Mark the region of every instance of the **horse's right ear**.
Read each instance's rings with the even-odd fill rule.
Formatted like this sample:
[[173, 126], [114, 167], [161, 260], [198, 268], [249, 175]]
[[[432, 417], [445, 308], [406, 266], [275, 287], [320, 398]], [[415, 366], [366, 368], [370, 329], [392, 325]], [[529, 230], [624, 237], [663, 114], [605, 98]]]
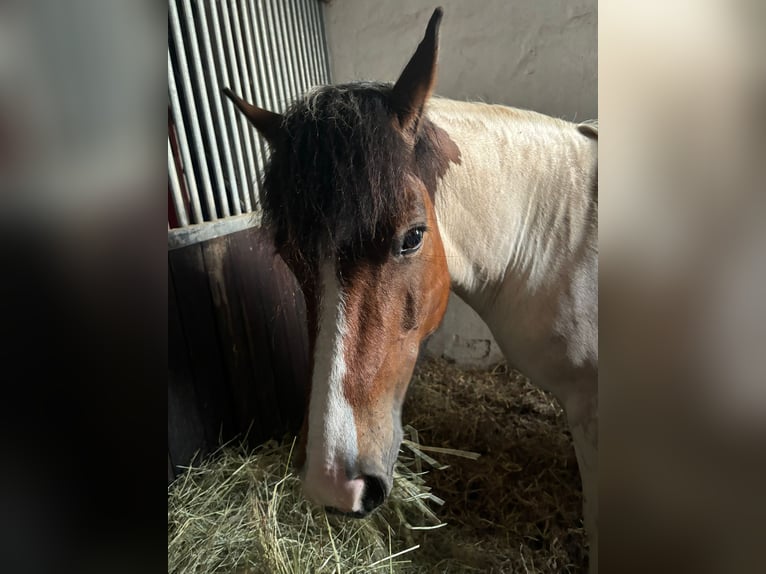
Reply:
[[436, 76], [438, 52], [438, 34], [443, 12], [442, 7], [437, 7], [430, 18], [425, 35], [414, 54], [404, 69], [393, 88], [391, 95], [392, 106], [399, 119], [400, 124], [405, 132], [412, 133], [416, 132], [425, 104], [432, 92], [436, 81]]
[[227, 97], [231, 99], [238, 109], [247, 117], [250, 122], [256, 129], [270, 144], [274, 144], [283, 129], [282, 125], [284, 118], [282, 115], [263, 109], [248, 103], [237, 96], [228, 88], [223, 88], [223, 92]]

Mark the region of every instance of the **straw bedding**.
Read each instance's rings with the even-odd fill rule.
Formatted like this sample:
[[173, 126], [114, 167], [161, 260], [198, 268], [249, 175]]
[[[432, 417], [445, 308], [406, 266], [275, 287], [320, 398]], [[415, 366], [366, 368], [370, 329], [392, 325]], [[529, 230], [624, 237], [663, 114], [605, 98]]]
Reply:
[[353, 520], [326, 514], [303, 500], [299, 482], [289, 462], [293, 439], [265, 444], [253, 452], [237, 446], [226, 447], [213, 458], [187, 472], [170, 486], [168, 496], [168, 572], [197, 572], [276, 573], [447, 572], [582, 572], [587, 564], [587, 548], [581, 521], [581, 495], [576, 460], [562, 410], [551, 396], [531, 385], [523, 376], [501, 364], [490, 371], [464, 371], [442, 360], [426, 360], [417, 367], [403, 414], [406, 439], [397, 465], [394, 490], [385, 505], [366, 520]]

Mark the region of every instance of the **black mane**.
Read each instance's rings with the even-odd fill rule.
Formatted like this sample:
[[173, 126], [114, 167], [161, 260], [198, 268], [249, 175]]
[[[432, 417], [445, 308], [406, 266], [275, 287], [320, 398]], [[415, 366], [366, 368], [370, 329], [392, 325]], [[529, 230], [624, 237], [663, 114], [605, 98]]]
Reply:
[[283, 136], [273, 144], [270, 162], [266, 169], [261, 199], [266, 220], [275, 230], [278, 244], [289, 241], [307, 255], [309, 249], [320, 246], [331, 249], [355, 247], [374, 238], [384, 240], [393, 233], [397, 219], [406, 207], [405, 180], [407, 172], [414, 168], [414, 155], [395, 125], [389, 105], [390, 84], [356, 83], [319, 88], [293, 104], [285, 114]]

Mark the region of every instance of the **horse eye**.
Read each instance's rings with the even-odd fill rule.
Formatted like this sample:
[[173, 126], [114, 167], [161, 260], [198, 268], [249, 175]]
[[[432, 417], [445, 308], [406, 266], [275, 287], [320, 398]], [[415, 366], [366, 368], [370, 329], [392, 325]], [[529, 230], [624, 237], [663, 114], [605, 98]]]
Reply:
[[400, 254], [403, 255], [408, 255], [413, 253], [419, 249], [422, 243], [424, 233], [425, 229], [421, 227], [417, 227], [409, 230], [403, 238]]

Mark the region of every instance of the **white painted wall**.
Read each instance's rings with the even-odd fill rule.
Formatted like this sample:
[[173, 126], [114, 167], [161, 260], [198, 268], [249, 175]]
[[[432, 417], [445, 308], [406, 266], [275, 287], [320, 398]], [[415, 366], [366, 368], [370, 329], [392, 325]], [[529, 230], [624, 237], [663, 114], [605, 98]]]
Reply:
[[[421, 39], [432, 10], [440, 4], [444, 9], [440, 38], [439, 72], [436, 93], [456, 99], [485, 101], [529, 109], [574, 121], [597, 118], [597, 0], [332, 0], [323, 8], [334, 83], [361, 80], [395, 81]], [[445, 321], [427, 347], [428, 353], [447, 356], [465, 365], [484, 366], [498, 361], [502, 357], [487, 328], [474, 312], [456, 296], [452, 296]]]

